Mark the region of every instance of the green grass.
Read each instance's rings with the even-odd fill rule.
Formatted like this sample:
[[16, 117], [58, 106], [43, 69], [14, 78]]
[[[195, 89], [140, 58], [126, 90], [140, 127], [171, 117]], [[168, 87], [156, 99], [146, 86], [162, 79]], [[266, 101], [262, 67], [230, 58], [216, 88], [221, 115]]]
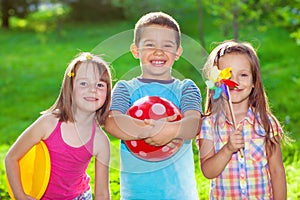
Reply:
[[[0, 159], [3, 160], [8, 149], [22, 131], [38, 117], [40, 112], [48, 108], [55, 100], [59, 92], [62, 76], [69, 61], [80, 51], [92, 51], [98, 44], [121, 32], [132, 29], [134, 24], [129, 22], [111, 22], [106, 24], [69, 24], [65, 25], [61, 34], [50, 32], [41, 34], [26, 30], [21, 31], [17, 30], [6, 31], [0, 29], [0, 58], [2, 62], [0, 66], [0, 105], [1, 109], [0, 122]], [[300, 60], [299, 52], [300, 48], [289, 37], [288, 33], [284, 29], [272, 28], [268, 31], [261, 33], [250, 29], [241, 31], [241, 40], [246, 40], [258, 46], [258, 54], [261, 60], [263, 79], [272, 109], [285, 128], [297, 141], [290, 146], [283, 146], [283, 156], [287, 173], [289, 199], [295, 199], [300, 198], [300, 185], [299, 181], [300, 167], [298, 133], [300, 129], [300, 104], [298, 100], [300, 85], [300, 70], [299, 66]], [[113, 68], [114, 81], [116, 81], [139, 63], [130, 55], [128, 46], [128, 52], [110, 61]], [[204, 82], [199, 71], [189, 63], [189, 60], [182, 58], [175, 64], [174, 69], [179, 75], [193, 79], [200, 88], [204, 97]], [[110, 177], [113, 199], [119, 199], [119, 176], [117, 153], [118, 140], [112, 139], [113, 152], [112, 157], [113, 162]], [[203, 177], [200, 171], [196, 148], [194, 147], [196, 171], [200, 199], [207, 199], [209, 187], [209, 181]], [[213, 27], [208, 26], [205, 30], [205, 37], [207, 44], [224, 40], [219, 31]], [[0, 162], [0, 199], [8, 199], [5, 184], [5, 174], [3, 162]], [[89, 175], [93, 176], [93, 165], [89, 165]], [[187, 33], [183, 32], [188, 36], [196, 36], [195, 32]], [[108, 52], [114, 47], [108, 47], [102, 53]], [[107, 54], [103, 57], [109, 60], [111, 59]], [[184, 26], [189, 26], [185, 23], [182, 30], [187, 30]], [[188, 47], [183, 44], [184, 49], [190, 49]], [[125, 45], [132, 41], [124, 41]]]

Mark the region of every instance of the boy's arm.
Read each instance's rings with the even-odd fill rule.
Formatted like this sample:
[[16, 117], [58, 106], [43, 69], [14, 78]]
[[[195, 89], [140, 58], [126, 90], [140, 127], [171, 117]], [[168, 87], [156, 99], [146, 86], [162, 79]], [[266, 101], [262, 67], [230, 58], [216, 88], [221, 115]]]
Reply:
[[125, 140], [136, 140], [145, 138], [149, 136], [150, 132], [153, 128], [153, 126], [145, 123], [143, 120], [136, 119], [119, 111], [113, 110], [114, 111], [110, 111], [105, 123], [105, 130], [113, 136], [120, 139]]
[[145, 138], [145, 142], [152, 145], [159, 146], [164, 145], [168, 143], [172, 140], [176, 138], [178, 138], [186, 140], [190, 140], [194, 138], [199, 133], [201, 126], [201, 115], [199, 111], [193, 110], [188, 110], [183, 114], [183, 118], [181, 120], [172, 122], [168, 122], [164, 119], [165, 120], [146, 120], [146, 124], [147, 123], [153, 126], [153, 128], [150, 134], [148, 135], [153, 135], [153, 136], [146, 139]]
[[[274, 200], [285, 199], [287, 198], [287, 192], [286, 179], [285, 172], [282, 159], [282, 154], [280, 144], [280, 139], [277, 135], [276, 137], [277, 141], [276, 143], [275, 141], [273, 146], [271, 146], [271, 141], [269, 141], [266, 145], [267, 154], [268, 162], [270, 173], [272, 184], [272, 188]], [[270, 153], [271, 151], [272, 149], [272, 153]], [[271, 139], [274, 140], [274, 138]]]

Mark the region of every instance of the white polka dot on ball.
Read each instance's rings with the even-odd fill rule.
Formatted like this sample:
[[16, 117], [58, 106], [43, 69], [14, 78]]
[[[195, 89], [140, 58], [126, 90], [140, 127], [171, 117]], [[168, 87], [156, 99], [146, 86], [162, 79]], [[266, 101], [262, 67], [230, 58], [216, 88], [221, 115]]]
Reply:
[[157, 115], [163, 115], [166, 111], [166, 109], [164, 105], [160, 103], [156, 103], [152, 105], [151, 109], [153, 112], [154, 113]]
[[161, 152], [165, 152], [169, 151], [170, 148], [168, 146], [164, 146], [161, 150], [163, 151]]
[[133, 147], [137, 147], [137, 141], [133, 141], [135, 140], [131, 141], [131, 144]]
[[143, 151], [140, 151], [139, 154], [140, 156], [145, 157], [147, 156], [147, 153]]
[[143, 111], [141, 110], [137, 110], [135, 113], [135, 114], [137, 117], [141, 117], [143, 115]]

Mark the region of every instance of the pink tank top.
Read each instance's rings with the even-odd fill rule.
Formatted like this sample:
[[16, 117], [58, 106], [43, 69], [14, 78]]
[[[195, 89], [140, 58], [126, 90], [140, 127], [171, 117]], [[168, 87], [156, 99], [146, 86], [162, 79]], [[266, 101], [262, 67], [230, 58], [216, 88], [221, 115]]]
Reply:
[[42, 199], [53, 199], [57, 200], [62, 199], [64, 200], [73, 199], [84, 192], [90, 189], [89, 180], [90, 182], [90, 177], [87, 175], [86, 170], [91, 159], [92, 155], [96, 124], [94, 122], [93, 128], [92, 135], [89, 141], [84, 145], [80, 147], [72, 147], [64, 142], [61, 133], [61, 126], [62, 122], [59, 121], [56, 127], [50, 136], [44, 141], [48, 148], [50, 154], [51, 166], [50, 179], [45, 193]]

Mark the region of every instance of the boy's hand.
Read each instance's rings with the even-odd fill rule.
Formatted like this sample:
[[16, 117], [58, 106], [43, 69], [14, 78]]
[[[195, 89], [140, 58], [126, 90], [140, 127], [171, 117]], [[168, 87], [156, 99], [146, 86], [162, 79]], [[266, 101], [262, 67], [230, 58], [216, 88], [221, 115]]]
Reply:
[[145, 142], [151, 145], [156, 146], [160, 146], [164, 145], [168, 143], [176, 137], [176, 131], [178, 130], [174, 125], [174, 123], [170, 123], [169, 121], [173, 121], [176, 116], [172, 116], [158, 120], [151, 120], [153, 119], [143, 120], [146, 122], [144, 123], [150, 125], [154, 128], [151, 131], [151, 133], [148, 138], [145, 139]]
[[177, 138], [174, 139], [169, 143], [165, 145], [172, 149], [176, 148], [178, 145], [178, 144], [182, 144], [183, 143], [183, 139]]

